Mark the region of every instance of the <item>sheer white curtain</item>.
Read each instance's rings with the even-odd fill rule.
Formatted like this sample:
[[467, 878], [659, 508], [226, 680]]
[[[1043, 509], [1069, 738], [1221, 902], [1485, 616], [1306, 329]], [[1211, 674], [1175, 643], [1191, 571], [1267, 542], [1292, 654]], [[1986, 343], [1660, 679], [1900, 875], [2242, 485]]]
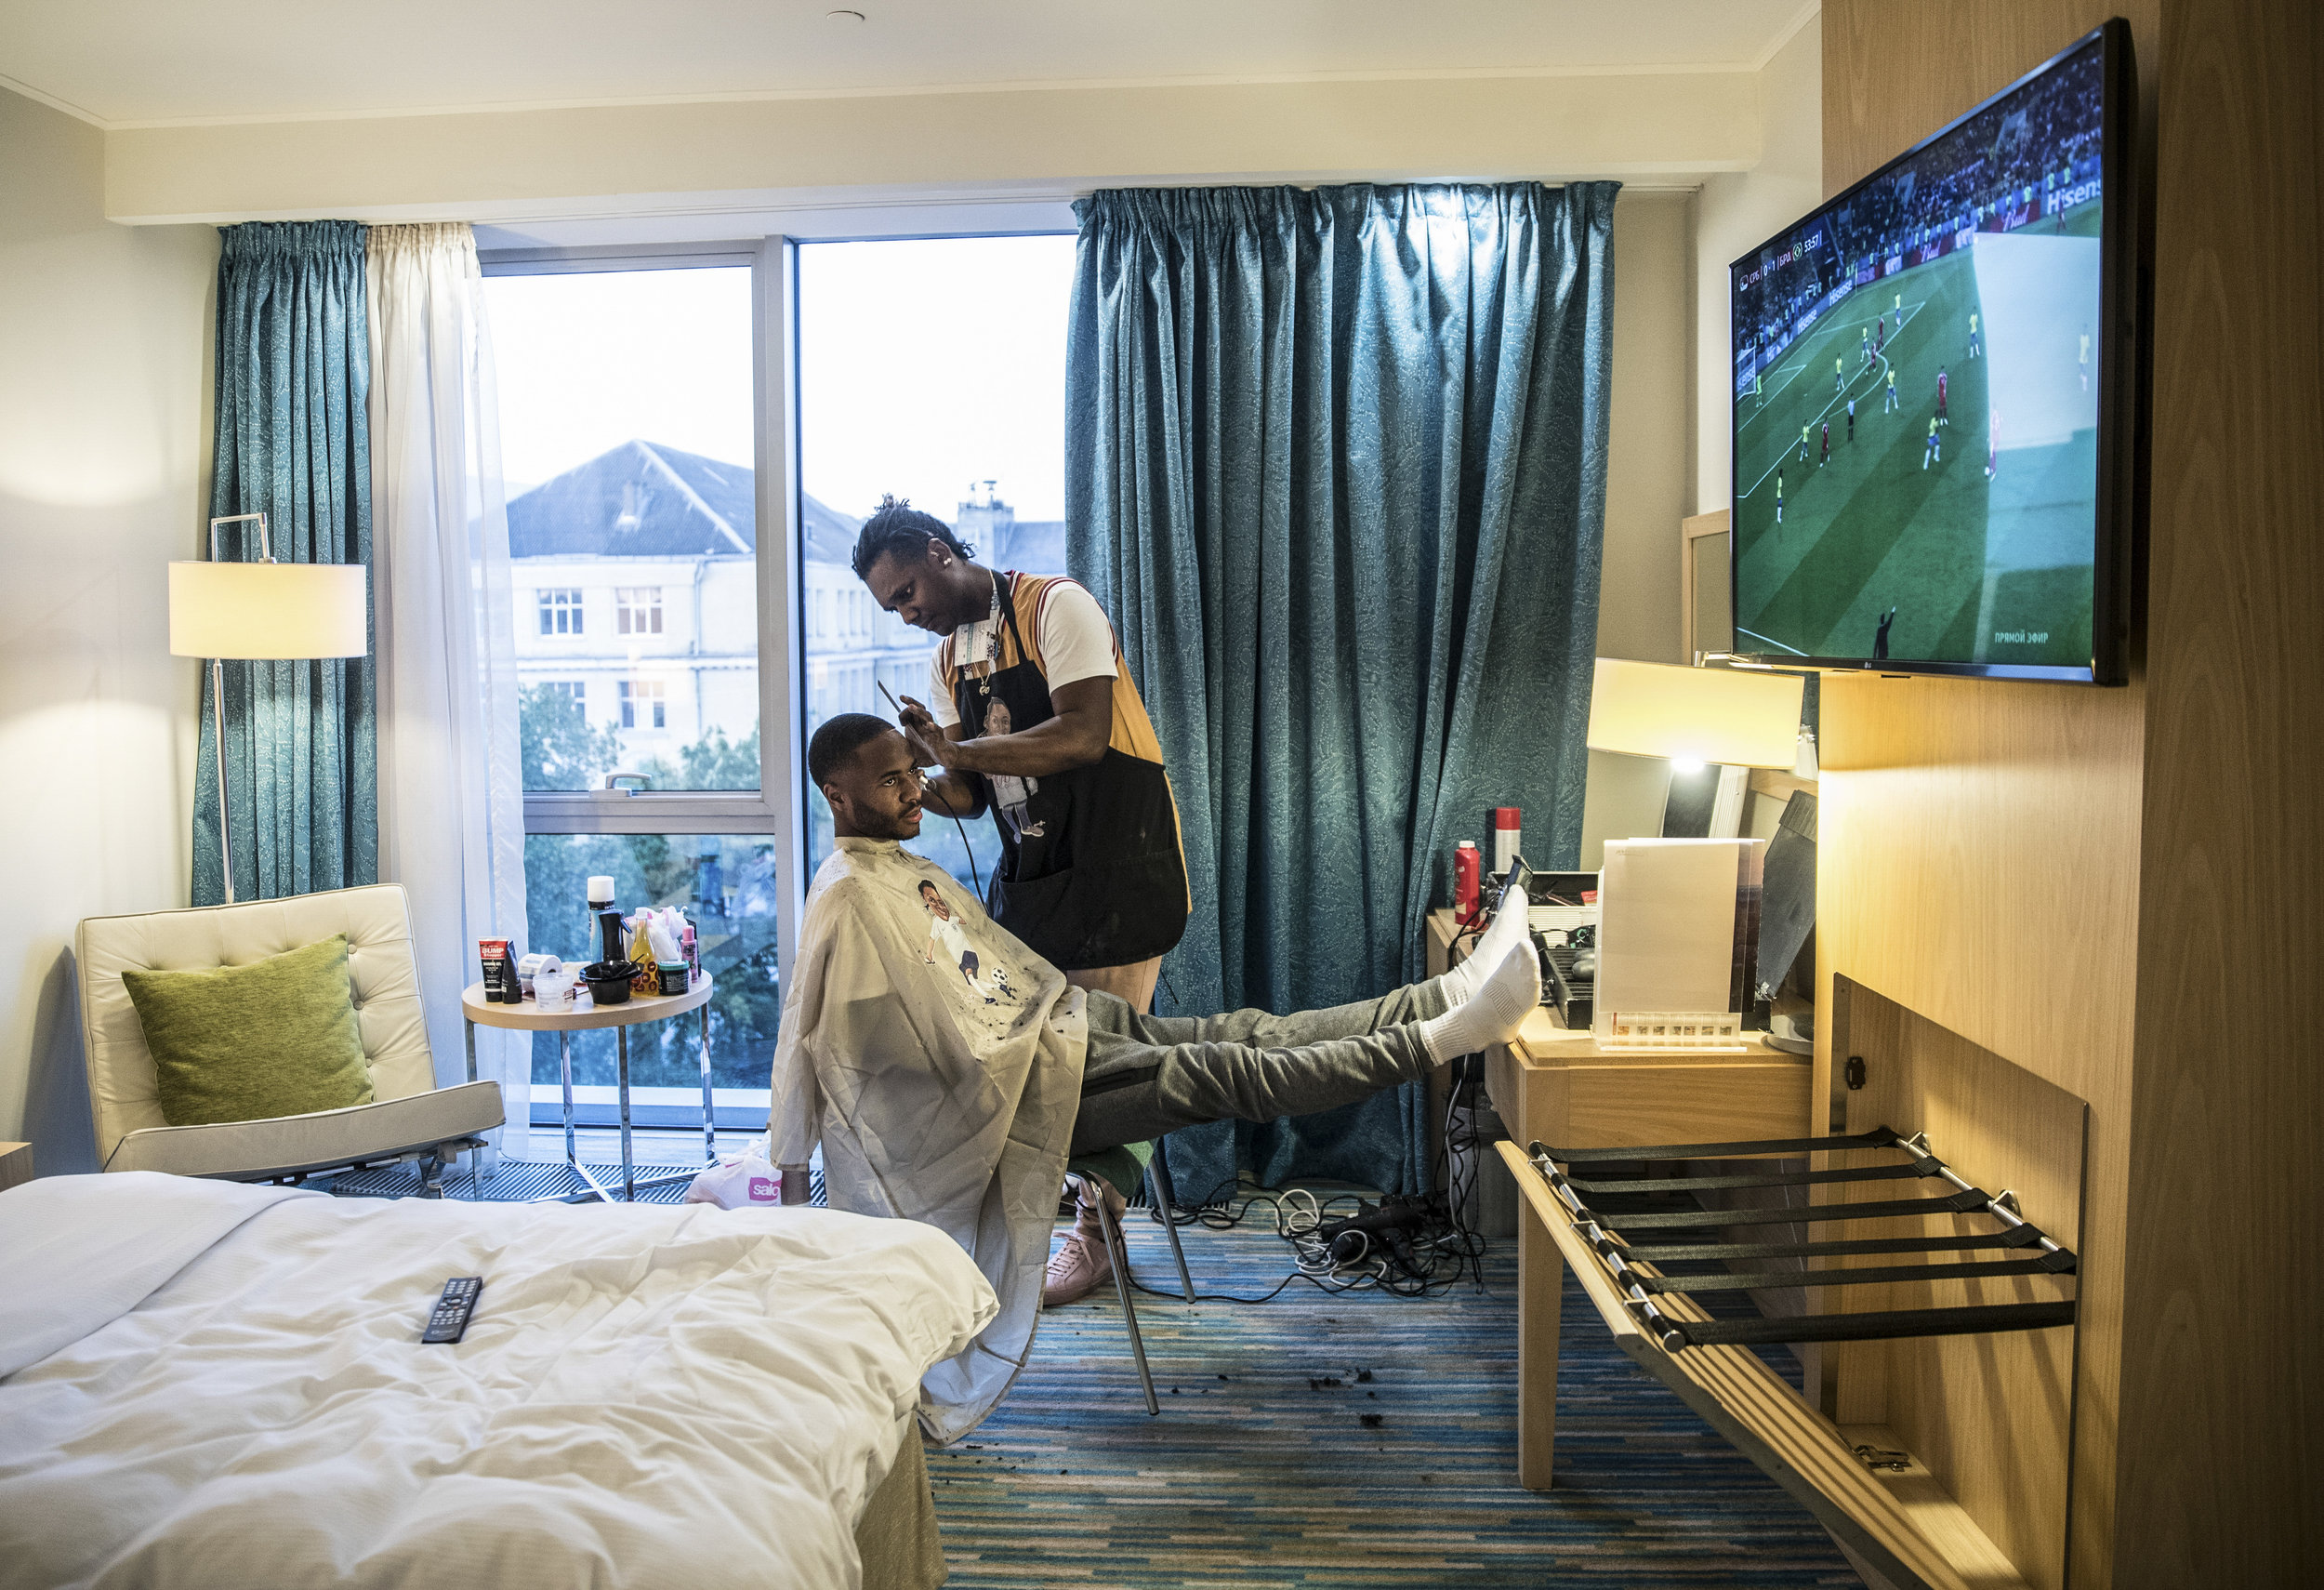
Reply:
[[[459, 991], [478, 977], [478, 938], [524, 939], [523, 816], [508, 550], [493, 368], [481, 271], [469, 225], [372, 226], [366, 256], [371, 379], [369, 395], [377, 640], [380, 879], [403, 884], [412, 908], [416, 952], [439, 1080], [450, 1080], [464, 1065]], [[500, 1152], [522, 1158], [529, 1113], [530, 1036], [478, 1029], [478, 1075], [503, 1084], [508, 1120]]]

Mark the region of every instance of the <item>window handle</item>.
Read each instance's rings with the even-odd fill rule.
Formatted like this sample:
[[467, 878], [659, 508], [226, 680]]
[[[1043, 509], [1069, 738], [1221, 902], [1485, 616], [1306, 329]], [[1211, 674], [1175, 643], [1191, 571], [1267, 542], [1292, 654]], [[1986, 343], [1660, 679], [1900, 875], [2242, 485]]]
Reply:
[[[627, 797], [650, 789], [651, 782], [649, 775], [640, 773], [616, 771], [609, 773], [605, 775], [602, 788], [605, 793], [621, 795]], [[637, 788], [624, 788], [622, 781], [636, 780]]]

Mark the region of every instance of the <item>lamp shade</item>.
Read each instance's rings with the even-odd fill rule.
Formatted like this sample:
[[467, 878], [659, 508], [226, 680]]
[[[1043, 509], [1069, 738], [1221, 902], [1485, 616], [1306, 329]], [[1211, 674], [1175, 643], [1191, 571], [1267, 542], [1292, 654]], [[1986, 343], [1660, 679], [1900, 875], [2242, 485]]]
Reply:
[[170, 650], [174, 655], [240, 659], [294, 659], [360, 656], [367, 654], [366, 569], [357, 564], [175, 562], [169, 564]]
[[1596, 659], [1587, 744], [1593, 750], [1767, 768], [1790, 768], [1795, 762], [1804, 684], [1801, 675], [1659, 665], [1601, 657]]

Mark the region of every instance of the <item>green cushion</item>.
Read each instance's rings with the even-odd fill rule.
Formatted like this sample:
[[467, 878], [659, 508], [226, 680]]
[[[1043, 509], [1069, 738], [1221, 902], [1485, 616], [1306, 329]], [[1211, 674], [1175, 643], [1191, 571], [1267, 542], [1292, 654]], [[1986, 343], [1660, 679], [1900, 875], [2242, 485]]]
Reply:
[[374, 1095], [352, 1000], [346, 937], [343, 934], [257, 962], [205, 972], [125, 971], [123, 976], [156, 1068], [159, 1101], [165, 1120], [173, 1126], [254, 1120], [370, 1104]]

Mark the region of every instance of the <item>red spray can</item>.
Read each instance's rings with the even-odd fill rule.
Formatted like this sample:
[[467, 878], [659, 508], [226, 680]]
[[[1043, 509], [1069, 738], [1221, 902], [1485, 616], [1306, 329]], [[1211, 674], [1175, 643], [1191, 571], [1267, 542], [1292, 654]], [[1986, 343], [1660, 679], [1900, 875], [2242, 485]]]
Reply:
[[1473, 841], [1460, 841], [1456, 848], [1454, 911], [1457, 921], [1465, 922], [1474, 917], [1478, 910], [1481, 881], [1481, 854]]

